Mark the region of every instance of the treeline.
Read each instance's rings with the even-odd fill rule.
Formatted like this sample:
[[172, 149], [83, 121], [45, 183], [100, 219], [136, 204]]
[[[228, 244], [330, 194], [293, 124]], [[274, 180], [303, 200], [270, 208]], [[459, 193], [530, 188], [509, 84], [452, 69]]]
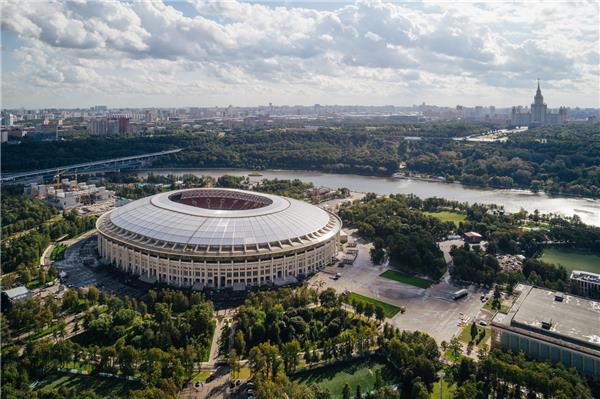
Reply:
[[[43, 305], [38, 298], [29, 299], [42, 314], [51, 313], [48, 317], [61, 317], [55, 335], [57, 340], [36, 340], [26, 345], [21, 355], [18, 346], [3, 347], [2, 377], [2, 398], [34, 397], [89, 397], [79, 392], [65, 392], [50, 388], [34, 391], [30, 386], [31, 381], [43, 379], [60, 368], [72, 368], [74, 363], [82, 368], [91, 369], [91, 374], [106, 373], [123, 378], [127, 377], [138, 382], [140, 389], [129, 392], [128, 397], [135, 398], [159, 397], [164, 398], [175, 398], [185, 382], [189, 381], [195, 369], [195, 363], [203, 360], [207, 356], [214, 328], [212, 303], [207, 301], [198, 293], [188, 294], [175, 290], [149, 291], [147, 301], [105, 295], [92, 287], [87, 290], [67, 290], [61, 304], [52, 299]], [[18, 302], [9, 314], [7, 327], [35, 325], [39, 317], [24, 309]], [[69, 313], [84, 311], [83, 317], [75, 320], [75, 332], [79, 329], [85, 331], [69, 340], [63, 339], [67, 329], [62, 317]], [[34, 317], [29, 322], [15, 317]]]
[[430, 139], [400, 144], [399, 149], [400, 158], [406, 161], [407, 170], [434, 176], [444, 176], [450, 181], [458, 181], [469, 184], [502, 188], [523, 188], [555, 194], [570, 194], [596, 198], [600, 197], [600, 124], [569, 124], [561, 126], [546, 126], [512, 134], [506, 142], [489, 143]]
[[184, 148], [182, 152], [172, 156], [160, 158], [155, 165], [185, 167], [232, 167], [257, 169], [274, 168], [319, 170], [335, 172], [349, 172], [370, 175], [390, 175], [397, 171], [399, 162], [397, 146], [404, 136], [458, 137], [486, 130], [488, 126], [468, 124], [463, 122], [404, 124], [385, 124], [373, 130], [367, 130], [363, 127], [325, 128], [310, 132], [291, 129], [256, 130], [238, 129], [231, 132], [193, 132], [182, 129], [165, 134], [145, 137], [82, 137], [69, 140], [49, 142], [25, 141], [21, 145], [2, 146], [2, 171], [9, 172], [39, 169], [178, 148]]
[[374, 242], [375, 247], [371, 254], [374, 261], [379, 263], [383, 260], [384, 252], [388, 254], [392, 265], [408, 273], [425, 275], [434, 279], [440, 278], [447, 268], [441, 251], [437, 246], [436, 241], [447, 235], [455, 226], [450, 222], [442, 222], [426, 215], [419, 209], [424, 202], [414, 196], [392, 195], [385, 197], [378, 197], [373, 194], [367, 194], [362, 200], [349, 204], [343, 204], [338, 213], [345, 225], [357, 228], [360, 235], [366, 239]]
[[459, 399], [483, 399], [492, 397], [503, 398], [534, 398], [538, 397], [568, 399], [591, 399], [593, 395], [585, 380], [573, 369], [567, 370], [561, 365], [553, 366], [548, 363], [526, 360], [522, 353], [516, 355], [511, 352], [506, 352], [495, 350], [480, 358], [478, 362], [466, 357], [462, 357], [458, 367], [450, 368], [446, 378], [456, 383], [457, 387], [453, 397]]
[[21, 232], [37, 226], [47, 221], [59, 212], [54, 209], [45, 205], [42, 201], [22, 195], [23, 193], [23, 186], [14, 186], [19, 191], [17, 195], [4, 191], [2, 194], [1, 207], [2, 219], [1, 217], [2, 233], [2, 237], [4, 238], [18, 232]]

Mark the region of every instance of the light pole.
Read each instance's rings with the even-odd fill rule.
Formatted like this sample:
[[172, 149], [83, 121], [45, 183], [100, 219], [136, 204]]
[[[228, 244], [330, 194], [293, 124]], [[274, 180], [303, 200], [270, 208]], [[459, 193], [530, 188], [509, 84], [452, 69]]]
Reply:
[[443, 399], [443, 379], [445, 376], [445, 372], [443, 371], [439, 371], [437, 375], [440, 379], [440, 399]]

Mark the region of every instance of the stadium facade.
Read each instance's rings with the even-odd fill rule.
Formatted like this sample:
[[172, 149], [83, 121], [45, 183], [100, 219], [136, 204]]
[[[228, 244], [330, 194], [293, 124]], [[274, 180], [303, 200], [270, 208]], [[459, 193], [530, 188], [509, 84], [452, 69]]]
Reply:
[[279, 196], [239, 190], [216, 188], [200, 188], [172, 191], [140, 199], [106, 213], [97, 220], [98, 250], [102, 261], [149, 282], [158, 282], [181, 287], [189, 286], [199, 289], [205, 287], [241, 289], [265, 284], [284, 285], [310, 275], [332, 262], [337, 253], [342, 222], [336, 215], [305, 202]]

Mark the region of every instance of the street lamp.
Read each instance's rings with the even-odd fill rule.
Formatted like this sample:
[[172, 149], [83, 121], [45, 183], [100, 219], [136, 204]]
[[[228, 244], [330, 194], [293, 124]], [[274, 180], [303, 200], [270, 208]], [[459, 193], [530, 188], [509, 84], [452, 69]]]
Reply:
[[443, 371], [441, 371], [437, 373], [438, 378], [439, 376], [440, 382], [440, 399], [444, 398], [443, 397], [443, 379], [445, 376], [445, 372]]

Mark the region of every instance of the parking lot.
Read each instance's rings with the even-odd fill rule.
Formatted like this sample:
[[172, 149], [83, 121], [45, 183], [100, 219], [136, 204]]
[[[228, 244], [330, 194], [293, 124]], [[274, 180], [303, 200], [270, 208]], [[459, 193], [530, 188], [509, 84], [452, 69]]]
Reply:
[[[308, 283], [315, 287], [334, 287], [338, 292], [351, 291], [398, 306], [403, 306], [406, 310], [405, 314], [399, 313], [388, 321], [393, 325], [403, 330], [419, 330], [427, 333], [433, 337], [439, 342], [443, 340], [449, 341], [460, 329], [461, 321], [485, 318], [487, 311], [480, 312], [483, 305], [480, 296], [489, 291], [475, 286], [465, 287], [454, 284], [447, 273], [439, 283], [424, 289], [378, 276], [390, 267], [386, 265], [375, 265], [371, 262], [369, 252], [371, 245], [355, 238], [358, 243], [359, 252], [354, 264], [343, 267], [333, 266], [326, 268], [311, 278]], [[468, 288], [469, 295], [465, 298], [455, 301], [452, 294], [463, 288]], [[337, 273], [341, 274], [340, 279], [334, 279]]]
[[139, 297], [146, 293], [146, 288], [140, 286], [141, 283], [124, 276], [116, 271], [100, 264], [96, 251], [97, 241], [97, 234], [93, 234], [76, 242], [65, 250], [64, 259], [54, 263], [55, 267], [60, 271], [66, 272], [67, 276], [63, 279], [63, 283], [68, 287], [77, 288], [94, 285], [108, 294], [127, 295], [131, 297]]

